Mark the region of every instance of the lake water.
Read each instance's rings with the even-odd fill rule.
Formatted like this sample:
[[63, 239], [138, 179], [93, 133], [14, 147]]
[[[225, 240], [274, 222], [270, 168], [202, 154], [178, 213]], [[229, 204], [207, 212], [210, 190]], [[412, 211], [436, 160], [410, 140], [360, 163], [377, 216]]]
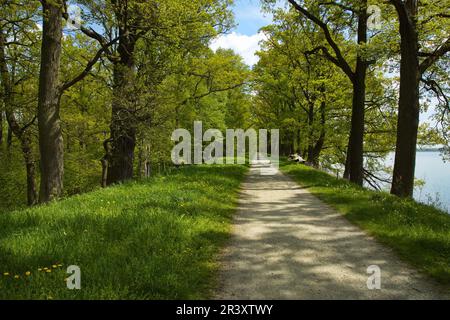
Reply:
[[[450, 213], [450, 162], [444, 162], [439, 152], [435, 151], [428, 152], [417, 152], [416, 165], [416, 170], [415, 174], [416, 178], [424, 181], [425, 185], [422, 187], [415, 187], [414, 198], [418, 201], [429, 204], [434, 204]], [[387, 157], [386, 165], [393, 167], [394, 159], [394, 152]]]

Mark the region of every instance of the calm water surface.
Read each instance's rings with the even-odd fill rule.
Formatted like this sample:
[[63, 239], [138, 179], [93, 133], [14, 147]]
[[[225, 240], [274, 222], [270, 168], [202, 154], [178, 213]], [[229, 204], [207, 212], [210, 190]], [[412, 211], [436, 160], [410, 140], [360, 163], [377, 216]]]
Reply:
[[[423, 187], [416, 187], [414, 194], [414, 198], [418, 201], [429, 204], [433, 203], [450, 213], [450, 162], [444, 162], [439, 152], [431, 151], [433, 152], [418, 152], [416, 160], [416, 170], [415, 177], [422, 180], [426, 183]], [[388, 156], [386, 163], [389, 166], [393, 166], [394, 152]]]

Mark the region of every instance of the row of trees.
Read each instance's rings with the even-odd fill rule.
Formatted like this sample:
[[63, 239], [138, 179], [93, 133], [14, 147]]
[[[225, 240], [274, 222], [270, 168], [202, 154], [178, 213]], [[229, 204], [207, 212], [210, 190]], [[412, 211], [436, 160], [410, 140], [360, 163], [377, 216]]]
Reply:
[[[344, 176], [357, 184], [367, 183], [376, 188], [387, 182], [392, 182], [392, 194], [407, 197], [413, 192], [416, 143], [448, 143], [450, 120], [448, 99], [449, 89], [449, 0], [398, 1], [340, 0], [329, 1], [287, 0], [284, 10], [274, 6], [275, 0], [262, 0], [262, 5], [274, 14], [275, 23], [262, 29], [268, 38], [262, 43], [259, 62], [252, 71], [232, 51], [220, 50], [214, 52], [208, 47], [211, 40], [232, 27], [231, 0], [195, 0], [187, 2], [176, 0], [72, 0], [0, 0], [2, 5], [0, 16], [0, 82], [1, 86], [0, 141], [7, 146], [0, 149], [0, 182], [7, 191], [0, 194], [1, 203], [15, 202], [16, 192], [25, 185], [28, 205], [49, 201], [63, 195], [87, 191], [100, 182], [105, 186], [138, 176], [145, 177], [170, 158], [171, 132], [176, 128], [190, 128], [195, 120], [202, 120], [205, 127], [221, 129], [259, 127], [281, 129], [281, 149], [282, 153], [301, 152], [312, 165], [330, 167], [338, 162], [344, 166]], [[395, 148], [396, 156], [392, 181], [380, 172], [383, 158]], [[424, 123], [419, 127], [419, 112], [432, 104], [435, 108], [436, 129]], [[81, 24], [69, 13], [72, 5], [81, 9]], [[373, 12], [375, 7], [381, 12], [381, 21]], [[23, 167], [15, 166], [20, 156]]]
[[[2, 97], [1, 125], [15, 136], [11, 143], [19, 142], [26, 169], [28, 204], [50, 201], [63, 195], [64, 180], [68, 181], [70, 193], [86, 190], [86, 184], [77, 185], [80, 178], [90, 180], [87, 176], [99, 177], [103, 186], [127, 180], [137, 175], [146, 176], [150, 174], [153, 164], [170, 159], [170, 132], [177, 127], [191, 127], [194, 120], [199, 119], [216, 128], [238, 125], [245, 126], [249, 105], [247, 84], [249, 69], [234, 52], [224, 50], [212, 51], [208, 46], [211, 39], [230, 29], [233, 22], [229, 0], [196, 0], [183, 3], [177, 0], [155, 1], [123, 0], [98, 1], [92, 0], [75, 1], [49, 0], [36, 1], [2, 0], [2, 11], [0, 15], [0, 61]], [[77, 24], [69, 9], [75, 5], [81, 9], [83, 23]]]
[[[419, 128], [420, 102], [426, 103], [425, 98], [434, 95], [433, 102], [437, 104], [436, 114], [442, 127], [438, 133], [425, 125], [421, 136], [434, 141], [444, 142], [448, 132], [449, 107], [448, 100], [449, 80], [448, 76], [450, 43], [449, 1], [392, 0], [388, 1], [312, 1], [288, 0], [291, 9], [287, 11], [272, 8], [273, 1], [265, 1], [269, 9], [275, 13], [276, 23], [265, 30], [269, 37], [261, 54], [262, 58], [256, 69], [259, 76], [260, 86], [258, 92], [260, 104], [274, 107], [277, 111], [292, 113], [292, 127], [297, 130], [297, 137], [287, 130], [291, 141], [307, 141], [306, 147], [300, 148], [312, 164], [317, 164], [318, 153], [326, 149], [335, 150], [324, 154], [334, 154], [334, 160], [345, 155], [339, 162], [345, 164], [345, 175], [350, 181], [362, 185], [364, 180], [373, 185], [387, 180], [376, 175], [373, 169], [378, 167], [373, 160], [384, 156], [395, 147], [396, 153], [391, 192], [402, 197], [411, 197], [413, 192], [416, 150]], [[382, 15], [379, 21], [377, 15], [379, 11]], [[345, 119], [350, 119], [349, 129]]]

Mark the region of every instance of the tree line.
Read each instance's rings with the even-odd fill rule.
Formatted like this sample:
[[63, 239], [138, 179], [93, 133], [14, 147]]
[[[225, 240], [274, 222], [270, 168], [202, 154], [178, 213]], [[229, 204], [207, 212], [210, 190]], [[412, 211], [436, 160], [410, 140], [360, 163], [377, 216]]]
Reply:
[[[322, 1], [300, 0], [277, 1], [261, 0], [261, 6], [274, 16], [273, 23], [261, 29], [266, 36], [261, 45], [258, 63], [250, 69], [233, 51], [220, 49], [215, 52], [209, 48], [211, 40], [231, 30], [234, 25], [231, 0], [195, 0], [191, 1], [97, 0], [1, 0], [0, 27], [0, 161], [1, 207], [12, 207], [24, 201], [32, 205], [139, 177], [146, 177], [167, 167], [173, 142], [169, 140], [175, 128], [190, 128], [197, 119], [207, 128], [251, 128], [280, 129], [280, 151], [286, 155], [297, 151], [312, 165], [334, 170], [337, 163], [341, 165], [344, 177], [359, 185], [367, 184], [378, 189], [390, 183], [392, 193], [402, 197], [412, 197], [417, 143], [449, 145], [450, 121], [449, 102], [449, 51], [450, 47], [449, 0]], [[392, 150], [396, 151], [393, 172], [384, 167], [383, 160]], [[419, 121], [420, 113], [434, 107], [433, 123]], [[81, 9], [80, 24], [70, 11], [75, 7]], [[375, 5], [381, 15], [380, 19], [370, 10]]]
[[[281, 9], [273, 4], [277, 1], [265, 1], [266, 8], [274, 14], [276, 23], [264, 29], [268, 37], [260, 54], [261, 60], [256, 67], [259, 101], [262, 114], [260, 119], [271, 115], [276, 121], [282, 120], [290, 129], [285, 131], [288, 151], [298, 151], [305, 155], [310, 163], [317, 165], [320, 153], [327, 163], [342, 163], [345, 167], [344, 177], [361, 186], [365, 182], [375, 187], [390, 181], [385, 175], [379, 175], [382, 160], [388, 152], [395, 150], [395, 163], [392, 176], [391, 193], [403, 197], [413, 197], [414, 175], [417, 143], [440, 143], [448, 145], [449, 111], [448, 95], [449, 91], [449, 80], [448, 76], [450, 43], [449, 1], [392, 0], [388, 1], [312, 1], [288, 0], [289, 5]], [[421, 110], [427, 109], [431, 105], [435, 106], [435, 127], [427, 123], [419, 124]], [[371, 9], [375, 4], [381, 16], [377, 17]], [[274, 113], [266, 112], [275, 107]]]
[[[236, 54], [229, 50], [212, 51], [209, 47], [210, 40], [231, 29], [234, 23], [229, 0], [157, 1], [121, 0], [99, 1], [92, 0], [80, 1], [47, 0], [37, 1], [2, 0], [2, 10], [0, 16], [0, 57], [2, 104], [1, 133], [8, 132], [7, 151], [0, 155], [5, 168], [4, 181], [13, 190], [13, 184], [22, 171], [15, 168], [18, 152], [25, 162], [27, 199], [29, 205], [51, 201], [65, 195], [88, 190], [95, 184], [109, 185], [127, 180], [137, 176], [149, 176], [156, 165], [165, 164], [170, 158], [170, 132], [178, 127], [191, 127], [194, 119], [200, 119], [217, 128], [243, 124], [247, 119], [249, 69]], [[82, 23], [78, 24], [70, 12], [71, 5], [80, 9]]]

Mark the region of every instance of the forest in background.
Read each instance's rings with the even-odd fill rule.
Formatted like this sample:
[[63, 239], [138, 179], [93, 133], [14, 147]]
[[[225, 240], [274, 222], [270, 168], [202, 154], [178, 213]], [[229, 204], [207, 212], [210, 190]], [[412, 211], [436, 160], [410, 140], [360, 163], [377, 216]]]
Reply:
[[[272, 1], [261, 1], [261, 5], [274, 16], [274, 23], [262, 29], [266, 36], [259, 54], [260, 60], [252, 69], [244, 64], [241, 57], [229, 50], [212, 51], [209, 46], [211, 40], [233, 28], [232, 0], [156, 1], [121, 0], [101, 1], [88, 0], [78, 1], [47, 0], [37, 1], [2, 0], [0, 19], [1, 122], [0, 181], [1, 185], [0, 208], [6, 210], [88, 191], [134, 178], [144, 178], [170, 167], [171, 133], [176, 128], [191, 129], [195, 120], [203, 121], [204, 128], [280, 128], [282, 155], [298, 152], [313, 166], [334, 170], [337, 164], [345, 168], [344, 176], [352, 182], [379, 188], [381, 183], [392, 183], [392, 193], [404, 197], [413, 195], [416, 144], [449, 146], [450, 120], [448, 97], [449, 92], [450, 4], [448, 0], [408, 1], [286, 1], [282, 9]], [[392, 179], [386, 181], [382, 159], [393, 150], [397, 150]], [[433, 125], [419, 122], [419, 113], [431, 107], [435, 109]], [[70, 17], [69, 5], [81, 7], [81, 25]], [[369, 9], [376, 4], [381, 12], [380, 19]]]
[[[247, 126], [249, 103], [249, 69], [236, 54], [229, 50], [212, 51], [208, 46], [211, 39], [229, 30], [234, 25], [228, 1], [201, 0], [183, 4], [178, 1], [151, 2], [145, 1], [80, 1], [75, 4], [83, 8], [82, 27], [69, 28], [64, 18], [68, 3], [44, 1], [2, 1], [0, 59], [2, 63], [2, 131], [1, 171], [2, 197], [0, 203], [3, 208], [12, 208], [19, 204], [39, 202], [39, 188], [41, 201], [75, 194], [135, 177], [145, 177], [164, 170], [170, 165], [171, 135], [173, 130], [180, 127], [191, 128], [195, 119], [202, 119], [205, 126], [221, 129]], [[51, 61], [59, 49], [60, 61]], [[40, 120], [49, 128], [39, 126]], [[48, 176], [45, 182], [42, 178], [44, 174]], [[56, 96], [48, 96], [52, 90]]]

